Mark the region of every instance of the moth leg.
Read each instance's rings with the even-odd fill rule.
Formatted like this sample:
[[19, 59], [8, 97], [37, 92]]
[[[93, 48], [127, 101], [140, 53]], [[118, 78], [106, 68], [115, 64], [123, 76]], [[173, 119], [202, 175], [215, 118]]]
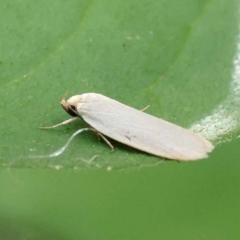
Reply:
[[149, 105], [144, 108], [140, 110], [140, 111], [144, 112], [146, 110], [151, 106]]
[[59, 126], [68, 124], [80, 118], [78, 117], [74, 117], [72, 118], [67, 120], [62, 122], [62, 123], [57, 124], [52, 126], [46, 127], [40, 127], [40, 129], [48, 129], [55, 128]]
[[111, 149], [111, 151], [114, 151], [114, 147], [113, 146], [107, 138], [99, 132], [97, 132], [98, 136], [100, 136], [106, 143]]

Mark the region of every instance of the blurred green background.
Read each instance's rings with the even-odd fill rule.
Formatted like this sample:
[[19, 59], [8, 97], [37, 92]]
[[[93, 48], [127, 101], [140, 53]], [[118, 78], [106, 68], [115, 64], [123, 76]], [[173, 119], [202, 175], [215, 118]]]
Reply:
[[[1, 2], [0, 15], [0, 142], [0, 239], [166, 239], [203, 240], [239, 239], [240, 199], [239, 183], [240, 157], [239, 141], [240, 111], [240, 23], [239, 12], [240, 2], [236, 0], [190, 0], [112, 1], [108, 0], [96, 1], [73, 0], [65, 1], [50, 1], [14, 0]], [[189, 163], [178, 163], [174, 161], [164, 161], [113, 141], [115, 152], [110, 152], [109, 148], [92, 133], [84, 133], [76, 138], [62, 155], [56, 158], [36, 157], [49, 154], [64, 145], [71, 134], [87, 124], [80, 121], [51, 130], [40, 130], [39, 127], [53, 125], [69, 118], [59, 105], [59, 100], [68, 91], [70, 96], [87, 92], [98, 92], [138, 109], [151, 105], [147, 112], [192, 130], [211, 140], [216, 147], [208, 159]]]

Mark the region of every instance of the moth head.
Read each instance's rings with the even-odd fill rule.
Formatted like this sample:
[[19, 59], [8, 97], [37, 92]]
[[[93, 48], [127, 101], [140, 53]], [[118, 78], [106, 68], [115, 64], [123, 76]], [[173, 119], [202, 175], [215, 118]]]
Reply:
[[80, 95], [77, 95], [72, 97], [67, 100], [65, 100], [66, 95], [67, 93], [62, 97], [62, 98], [60, 102], [60, 103], [62, 107], [69, 115], [74, 116], [74, 117], [79, 116], [78, 112], [77, 111], [77, 103], [78, 105], [80, 98], [79, 100]]

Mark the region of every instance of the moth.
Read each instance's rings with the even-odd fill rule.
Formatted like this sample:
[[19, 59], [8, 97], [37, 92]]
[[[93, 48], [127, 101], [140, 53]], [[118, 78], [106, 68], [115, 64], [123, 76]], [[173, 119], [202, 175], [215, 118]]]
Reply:
[[78, 134], [83, 131], [90, 130], [95, 132], [104, 139], [105, 142], [113, 149], [114, 149], [107, 137], [134, 148], [147, 153], [164, 158], [185, 161], [197, 160], [208, 157], [208, 155], [214, 148], [211, 142], [190, 131], [179, 126], [141, 111], [121, 103], [117, 101], [97, 93], [87, 93], [73, 96], [67, 100], [63, 98], [60, 103], [63, 108], [72, 118], [61, 123], [50, 127], [43, 127], [46, 129], [53, 128], [70, 123], [76, 120], [81, 119], [91, 126], [90, 128], [83, 128], [74, 133], [65, 146], [54, 153], [50, 156], [56, 156], [62, 153], [70, 141]]

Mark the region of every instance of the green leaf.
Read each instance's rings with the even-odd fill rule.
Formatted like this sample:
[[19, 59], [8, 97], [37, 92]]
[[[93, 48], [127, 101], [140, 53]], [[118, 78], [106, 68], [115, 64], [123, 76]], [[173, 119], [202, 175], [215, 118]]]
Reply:
[[[240, 197], [239, 182], [239, 136], [240, 86], [240, 59], [239, 0], [134, 0], [122, 1], [114, 0], [88, 1], [80, 0], [54, 1], [13, 0], [1, 1], [0, 14], [0, 138], [0, 239], [56, 239], [153, 240], [165, 239], [190, 240], [214, 240], [239, 239], [239, 201]], [[74, 139], [69, 147], [61, 156], [54, 158], [30, 158], [50, 154], [63, 146], [75, 131], [87, 125], [81, 121], [50, 130], [43, 130], [38, 127], [54, 125], [69, 118], [59, 105], [59, 100], [68, 91], [69, 96], [89, 92], [98, 92], [138, 109], [151, 105], [147, 112], [199, 133], [212, 141], [216, 147], [207, 160], [183, 164], [170, 161], [164, 161], [113, 141], [115, 152], [111, 152], [107, 145], [90, 132], [85, 132]], [[88, 169], [104, 168], [92, 172]], [[115, 168], [126, 171], [114, 171]], [[227, 141], [231, 144], [221, 144]]]
[[69, 90], [69, 96], [89, 92], [97, 92], [139, 109], [150, 105], [149, 113], [198, 132], [216, 144], [226, 141], [226, 136], [235, 136], [239, 127], [239, 53], [238, 44], [239, 38], [237, 1], [196, 1], [135, 1], [67, 1], [53, 2], [55, 1], [23, 1], [6, 1], [1, 4], [0, 17], [1, 25], [0, 92], [1, 96], [0, 111], [0, 123], [1, 139], [0, 153], [2, 165], [22, 168], [103, 167], [125, 168], [159, 163], [159, 158], [148, 155], [113, 141], [116, 150], [112, 153], [109, 148], [92, 133], [84, 133], [76, 138], [64, 154], [56, 158], [30, 158], [34, 156], [48, 155], [63, 146], [72, 133], [87, 124], [80, 122], [50, 130], [40, 130], [39, 127], [53, 125], [69, 118], [59, 105], [59, 99]]

